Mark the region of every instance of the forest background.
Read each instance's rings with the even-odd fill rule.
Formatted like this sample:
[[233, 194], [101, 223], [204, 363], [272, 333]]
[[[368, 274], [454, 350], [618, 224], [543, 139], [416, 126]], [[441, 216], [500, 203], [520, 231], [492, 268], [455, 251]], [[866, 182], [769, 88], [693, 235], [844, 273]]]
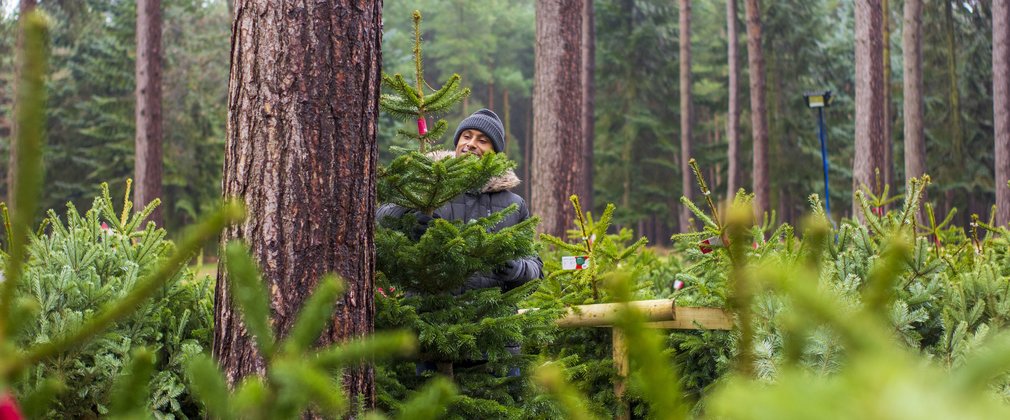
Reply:
[[[593, 208], [597, 214], [608, 202], [618, 203], [617, 226], [630, 227], [660, 246], [677, 230], [682, 169], [680, 163], [679, 18], [676, 2], [651, 0], [596, 0], [595, 10], [595, 135], [593, 141]], [[782, 221], [794, 222], [807, 207], [806, 195], [824, 191], [815, 115], [803, 102], [804, 91], [832, 89], [836, 99], [827, 113], [832, 206], [838, 218], [851, 210], [854, 145], [854, 5], [842, 0], [779, 0], [763, 2], [761, 13], [766, 77], [770, 206]], [[46, 179], [41, 208], [62, 209], [68, 200], [84, 208], [101, 182], [109, 182], [116, 196], [134, 172], [135, 2], [112, 0], [38, 2], [53, 17]], [[529, 187], [537, 182], [530, 168], [534, 112], [532, 104], [536, 31], [534, 1], [391, 1], [384, 1], [383, 71], [411, 74], [411, 34], [406, 23], [413, 9], [425, 12], [426, 71], [432, 80], [441, 80], [458, 71], [473, 92], [457, 114], [447, 116], [451, 131], [462, 117], [484, 106], [495, 110], [506, 122], [508, 155], [517, 162], [522, 185], [516, 192], [529, 199]], [[929, 195], [941, 215], [958, 206], [957, 224], [966, 225], [972, 213], [987, 215], [994, 200], [991, 11], [989, 1], [925, 1], [922, 19], [923, 81], [926, 169], [935, 179]], [[226, 0], [167, 0], [163, 1], [164, 224], [170, 233], [204, 215], [220, 197], [229, 59], [230, 9]], [[693, 129], [693, 153], [719, 198], [727, 196], [727, 25], [725, 1], [692, 1], [691, 25]], [[888, 78], [892, 192], [903, 190], [902, 75], [902, 0], [888, 1]], [[0, 165], [6, 166], [9, 143], [17, 1], [6, 0], [0, 20], [0, 149]], [[749, 107], [742, 105], [740, 119], [739, 185], [751, 190], [751, 134]], [[742, 4], [737, 13], [740, 53], [740, 104], [749, 104], [746, 37]], [[404, 142], [396, 137], [397, 122], [384, 116], [379, 122], [379, 148], [382, 161], [389, 160], [388, 146]], [[6, 182], [0, 182], [0, 196], [6, 197]]]

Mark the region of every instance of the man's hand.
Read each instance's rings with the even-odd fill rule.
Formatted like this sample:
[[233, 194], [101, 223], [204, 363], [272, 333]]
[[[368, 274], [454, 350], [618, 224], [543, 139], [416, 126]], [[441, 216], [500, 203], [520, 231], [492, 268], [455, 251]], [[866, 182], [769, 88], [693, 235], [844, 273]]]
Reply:
[[521, 262], [517, 260], [509, 260], [496, 268], [494, 273], [507, 281], [514, 279], [516, 277], [516, 273], [520, 267]]
[[427, 230], [432, 220], [437, 219], [441, 219], [441, 217], [438, 213], [434, 213], [430, 216], [420, 212], [415, 213], [416, 223], [412, 231], [412, 239], [417, 242], [423, 235]]

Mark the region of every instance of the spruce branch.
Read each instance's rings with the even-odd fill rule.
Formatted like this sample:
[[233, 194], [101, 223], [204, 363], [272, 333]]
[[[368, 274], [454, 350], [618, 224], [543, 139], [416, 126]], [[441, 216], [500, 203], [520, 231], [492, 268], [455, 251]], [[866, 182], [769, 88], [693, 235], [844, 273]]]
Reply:
[[2, 214], [4, 227], [6, 235], [6, 243], [7, 247], [4, 254], [6, 256], [10, 251], [11, 247], [13, 243], [13, 233], [11, 228], [10, 215], [9, 217], [8, 207], [6, 203], [0, 202], [0, 214]]
[[[124, 228], [127, 222], [130, 211], [132, 208], [133, 204], [129, 197], [130, 197], [130, 191], [132, 184], [132, 179], [127, 178], [124, 195], [123, 202], [124, 203], [122, 213], [120, 220], [119, 226], [121, 231], [132, 231], [132, 229], [126, 229]], [[107, 184], [103, 183], [106, 189], [108, 188]]]
[[213, 214], [188, 234], [170, 258], [159, 266], [155, 272], [145, 277], [130, 293], [110, 307], [104, 309], [70, 335], [40, 345], [31, 349], [24, 355], [16, 358], [9, 365], [0, 365], [0, 377], [7, 378], [17, 374], [30, 365], [57, 355], [84, 342], [104, 330], [114, 322], [135, 310], [185, 265], [206, 241], [216, 236], [228, 225], [242, 219], [244, 211], [238, 203], [229, 203]]
[[443, 101], [447, 93], [452, 92], [456, 92], [460, 85], [461, 78], [459, 74], [454, 73], [446, 83], [442, 87], [431, 94], [426, 100], [424, 104], [429, 111], [430, 112], [432, 108], [441, 108], [447, 106], [446, 102], [452, 102], [447, 100]]
[[227, 280], [232, 287], [231, 296], [233, 303], [241, 309], [241, 315], [247, 330], [255, 340], [260, 354], [268, 361], [274, 356], [275, 338], [269, 319], [271, 311], [266, 287], [255, 262], [252, 258], [247, 247], [241, 241], [232, 241], [226, 245], [225, 260], [225, 266], [227, 270]]
[[45, 78], [48, 73], [47, 61], [49, 18], [39, 10], [33, 10], [23, 17], [22, 27], [24, 43], [24, 61], [18, 64], [20, 68], [15, 109], [15, 118], [18, 126], [16, 144], [18, 157], [14, 171], [15, 175], [13, 221], [10, 237], [8, 262], [5, 268], [5, 279], [0, 286], [0, 343], [7, 341], [9, 328], [8, 321], [19, 281], [22, 277], [30, 226], [35, 216], [42, 185], [43, 170], [42, 151], [46, 101]]
[[[422, 65], [422, 55], [421, 44], [420, 25], [422, 18], [421, 14], [419, 10], [414, 10], [412, 14], [414, 35], [414, 44], [413, 51], [415, 63], [415, 70], [417, 90], [419, 97], [419, 103], [424, 104], [424, 96], [423, 85], [424, 83]], [[419, 117], [423, 118], [424, 114], [419, 114]]]
[[337, 275], [331, 274], [323, 277], [313, 293], [303, 305], [289, 334], [283, 345], [286, 354], [300, 354], [306, 351], [319, 337], [329, 323], [337, 300], [343, 294], [345, 287], [344, 282]]
[[707, 203], [712, 214], [712, 218], [718, 230], [722, 232], [722, 225], [719, 217], [718, 210], [711, 197], [711, 192], [700, 170], [699, 166], [694, 158], [690, 158], [689, 164], [695, 176], [701, 192], [705, 197]]

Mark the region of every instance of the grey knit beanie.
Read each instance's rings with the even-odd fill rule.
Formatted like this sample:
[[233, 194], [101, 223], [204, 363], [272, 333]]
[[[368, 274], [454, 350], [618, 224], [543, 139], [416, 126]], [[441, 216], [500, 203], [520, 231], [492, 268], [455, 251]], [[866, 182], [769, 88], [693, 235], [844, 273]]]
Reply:
[[505, 138], [503, 125], [499, 117], [493, 112], [487, 109], [480, 109], [463, 120], [459, 125], [455, 133], [453, 143], [454, 149], [457, 145], [461, 134], [464, 130], [475, 129], [481, 131], [491, 139], [494, 152], [499, 153], [504, 152], [505, 142]]

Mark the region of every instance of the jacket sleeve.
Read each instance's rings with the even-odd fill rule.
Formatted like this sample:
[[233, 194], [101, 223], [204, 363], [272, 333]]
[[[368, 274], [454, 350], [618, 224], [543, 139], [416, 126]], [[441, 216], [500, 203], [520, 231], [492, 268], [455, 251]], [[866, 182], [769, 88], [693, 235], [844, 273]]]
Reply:
[[[467, 280], [466, 289], [498, 287], [506, 291], [520, 286], [534, 279], [543, 278], [543, 262], [537, 254], [509, 261], [499, 267], [491, 273], [477, 273]], [[529, 218], [529, 211], [524, 201], [520, 201], [519, 216], [519, 223]]]
[[543, 264], [539, 256], [534, 255], [527, 257], [511, 261], [506, 265], [507, 269], [501, 276], [503, 277], [503, 289], [508, 290], [520, 286], [534, 279], [543, 278], [543, 274], [542, 270]]
[[[503, 278], [503, 287], [507, 290], [520, 286], [534, 279], [543, 278], [543, 263], [539, 255], [535, 254], [526, 257], [510, 261], [505, 266], [506, 270], [501, 275]], [[524, 200], [520, 199], [519, 218], [520, 223], [527, 220], [530, 216], [529, 210]]]
[[521, 258], [509, 261], [497, 269], [490, 273], [476, 273], [467, 279], [463, 290], [479, 289], [497, 287], [507, 291], [520, 286], [534, 279], [543, 278], [542, 269], [542, 261], [539, 256], [534, 255], [529, 257]]

